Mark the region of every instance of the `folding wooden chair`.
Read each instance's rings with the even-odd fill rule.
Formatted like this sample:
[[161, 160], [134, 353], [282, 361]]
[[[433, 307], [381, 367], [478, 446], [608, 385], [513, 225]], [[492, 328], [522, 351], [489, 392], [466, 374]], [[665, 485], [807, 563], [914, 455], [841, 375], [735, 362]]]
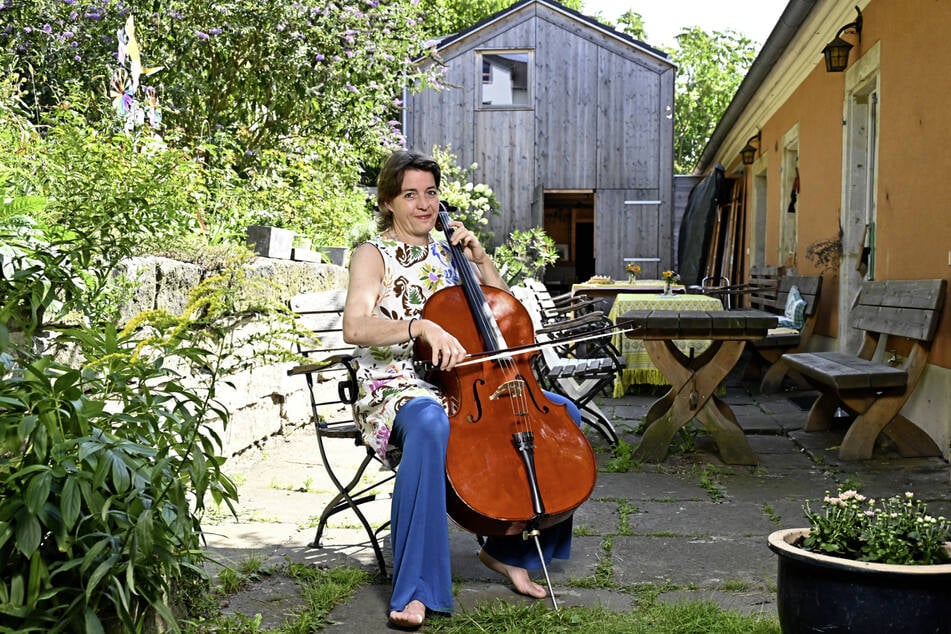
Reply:
[[[337, 492], [322, 511], [311, 547], [322, 548], [321, 538], [330, 518], [340, 512], [351, 510], [364, 528], [382, 576], [388, 575], [383, 553], [380, 534], [389, 527], [389, 521], [374, 530], [361, 507], [365, 503], [389, 498], [379, 493], [380, 488], [395, 478], [396, 472], [392, 470], [383, 471], [367, 485], [365, 480], [370, 465], [382, 465], [373, 450], [364, 445], [362, 434], [356, 424], [352, 406], [357, 398], [356, 364], [351, 354], [352, 348], [342, 340], [342, 314], [345, 297], [345, 290], [299, 294], [289, 301], [290, 308], [298, 315], [301, 326], [309, 329], [319, 338], [320, 347], [312, 349], [300, 349], [300, 353], [313, 361], [298, 365], [288, 371], [291, 376], [302, 375], [306, 379], [318, 445], [324, 467]], [[331, 459], [328, 439], [351, 439], [356, 445], [366, 447], [366, 454], [361, 463], [349, 474], [337, 474]], [[323, 383], [336, 380], [336, 394], [328, 395]]]
[[[535, 373], [543, 387], [560, 394], [573, 401], [581, 411], [582, 420], [593, 428], [612, 445], [618, 444], [618, 437], [613, 425], [594, 402], [595, 397], [613, 385], [615, 379], [625, 364], [621, 356], [612, 348], [610, 337], [606, 337], [593, 346], [586, 346], [584, 357], [574, 356], [575, 347], [569, 346], [545, 346], [535, 358]], [[512, 287], [512, 292], [526, 308], [533, 322], [536, 340], [540, 343], [549, 343], [565, 337], [588, 334], [612, 325], [610, 320], [600, 312], [592, 312], [573, 319], [543, 324], [540, 311], [533, 291], [524, 287]]]

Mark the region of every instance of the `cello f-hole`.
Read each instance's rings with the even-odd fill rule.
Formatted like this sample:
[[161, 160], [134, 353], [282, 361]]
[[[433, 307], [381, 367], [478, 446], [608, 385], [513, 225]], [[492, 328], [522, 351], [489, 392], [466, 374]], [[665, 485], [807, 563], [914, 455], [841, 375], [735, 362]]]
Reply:
[[485, 385], [485, 379], [478, 379], [473, 382], [472, 387], [474, 404], [477, 410], [477, 414], [475, 418], [471, 413], [466, 416], [467, 422], [474, 423], [478, 423], [483, 418], [483, 410], [481, 400], [479, 396], [479, 387]]

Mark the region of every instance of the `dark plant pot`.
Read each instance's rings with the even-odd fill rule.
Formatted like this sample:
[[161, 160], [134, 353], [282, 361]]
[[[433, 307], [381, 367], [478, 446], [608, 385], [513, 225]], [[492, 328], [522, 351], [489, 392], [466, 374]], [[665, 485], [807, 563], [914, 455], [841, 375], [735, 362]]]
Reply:
[[793, 545], [809, 533], [808, 529], [787, 529], [774, 532], [768, 538], [769, 546], [778, 556], [777, 599], [780, 624], [784, 634], [803, 633], [901, 633], [918, 634], [951, 632], [951, 564], [925, 565], [896, 565], [862, 562], [814, 553]]

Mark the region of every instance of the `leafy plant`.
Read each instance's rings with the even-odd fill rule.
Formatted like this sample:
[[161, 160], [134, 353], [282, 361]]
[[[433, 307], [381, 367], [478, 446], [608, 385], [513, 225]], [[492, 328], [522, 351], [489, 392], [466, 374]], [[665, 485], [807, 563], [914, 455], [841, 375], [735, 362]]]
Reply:
[[[178, 582], [189, 583], [201, 570], [201, 520], [207, 500], [230, 507], [238, 492], [222, 470], [218, 430], [227, 424], [229, 413], [214, 397], [221, 379], [247, 361], [234, 353], [237, 346], [256, 342], [233, 340], [234, 329], [257, 313], [261, 298], [239, 269], [227, 269], [203, 281], [191, 293], [188, 307], [178, 317], [158, 310], [139, 315], [120, 331], [88, 308], [88, 299], [107, 287], [97, 280], [110, 277], [106, 259], [90, 243], [35, 224], [0, 230], [0, 272], [0, 503], [0, 614], [4, 623], [22, 631], [140, 631], [156, 614], [172, 629], [176, 625], [168, 600]], [[105, 268], [99, 277], [86, 273], [92, 262]]]
[[[85, 95], [102, 95], [116, 63], [117, 31], [132, 14], [143, 65], [159, 70], [149, 77], [161, 101], [164, 128], [196, 149], [215, 141], [222, 132], [240, 145], [239, 164], [252, 167], [263, 150], [296, 145], [304, 139], [316, 139], [329, 148], [327, 156], [336, 167], [376, 161], [384, 151], [402, 144], [398, 115], [403, 89], [438, 81], [439, 66], [423, 71], [410, 62], [425, 53], [429, 32], [423, 29], [422, 8], [415, 2], [379, 2], [368, 0], [338, 3], [231, 0], [211, 4], [182, 0], [170, 0], [157, 4], [149, 0], [107, 1], [93, 4], [59, 0], [33, 0], [29, 2], [0, 2], [3, 24], [17, 25], [0, 31], [0, 48], [15, 60], [15, 69], [28, 79], [26, 104], [37, 122], [41, 113], [63, 102], [67, 82], [75, 82]], [[108, 100], [100, 99], [92, 120], [105, 122], [113, 117]]]
[[497, 215], [501, 212], [499, 204], [491, 188], [484, 184], [472, 182], [472, 175], [478, 166], [475, 162], [467, 168], [459, 167], [457, 157], [452, 153], [450, 145], [444, 148], [434, 146], [432, 152], [432, 158], [439, 164], [441, 171], [440, 198], [448, 204], [458, 208], [454, 218], [463, 222], [465, 226], [476, 234], [484, 245], [490, 245], [493, 239], [493, 234], [487, 231], [488, 215]]
[[529, 278], [540, 280], [546, 266], [557, 262], [558, 256], [554, 241], [539, 226], [528, 230], [514, 230], [505, 243], [496, 249], [493, 258], [503, 278], [509, 286], [514, 286]]
[[855, 560], [893, 564], [933, 564], [951, 561], [944, 544], [951, 539], [951, 524], [944, 516], [935, 517], [928, 514], [926, 504], [909, 492], [878, 501], [851, 490], [839, 491], [836, 496], [825, 495], [819, 510], [813, 510], [808, 500], [803, 508], [810, 525], [809, 535], [803, 540], [802, 547], [811, 551]]

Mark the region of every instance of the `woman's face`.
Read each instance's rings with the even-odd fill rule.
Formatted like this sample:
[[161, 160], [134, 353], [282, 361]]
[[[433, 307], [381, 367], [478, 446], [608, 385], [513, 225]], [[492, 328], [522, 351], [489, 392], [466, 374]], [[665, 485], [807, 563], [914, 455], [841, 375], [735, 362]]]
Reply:
[[393, 213], [393, 227], [397, 237], [405, 238], [412, 237], [428, 237], [436, 222], [439, 198], [433, 174], [427, 171], [412, 169], [408, 169], [404, 172], [401, 188], [399, 195], [387, 203], [387, 207]]

